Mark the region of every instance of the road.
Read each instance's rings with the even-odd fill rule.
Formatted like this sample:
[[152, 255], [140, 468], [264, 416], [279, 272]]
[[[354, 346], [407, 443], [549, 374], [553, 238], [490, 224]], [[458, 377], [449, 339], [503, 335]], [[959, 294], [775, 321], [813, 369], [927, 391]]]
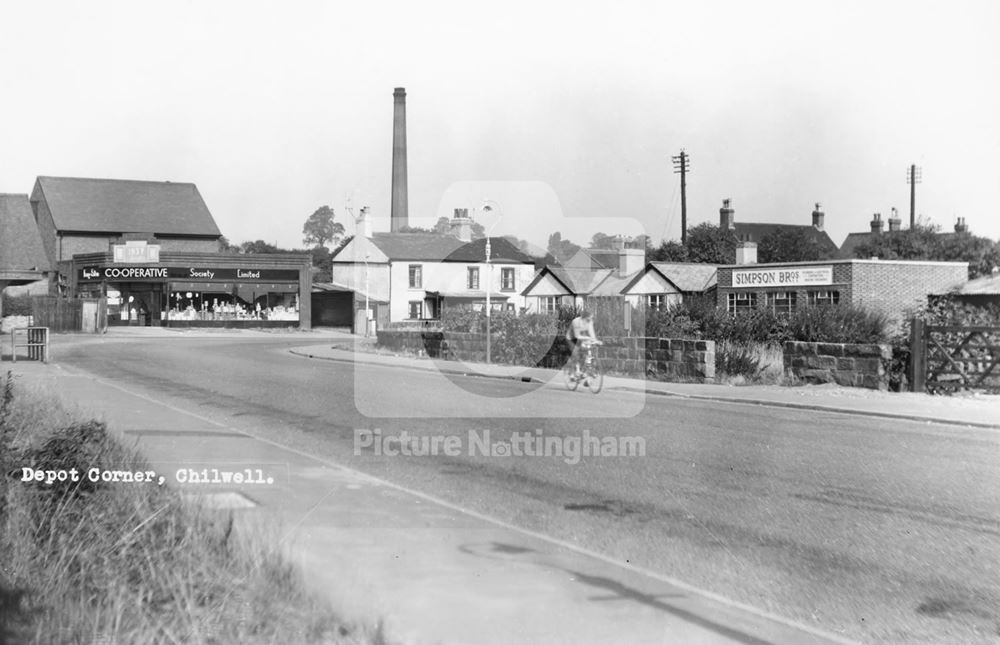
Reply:
[[[303, 358], [287, 353], [303, 339], [277, 335], [272, 338], [136, 338], [83, 343], [57, 338], [52, 355], [58, 362], [111, 380], [164, 401], [476, 511], [668, 575], [704, 589], [825, 630], [869, 642], [995, 642], [1000, 639], [1000, 440], [995, 431], [806, 411], [656, 397], [608, 390], [597, 396], [513, 381], [457, 376], [442, 384], [441, 375]], [[384, 435], [459, 436], [488, 431], [492, 442], [520, 433], [549, 437], [641, 437], [646, 456], [588, 456], [573, 464], [563, 457], [470, 455], [380, 456], [373, 449], [355, 450], [356, 431], [377, 429]], [[358, 409], [386, 415], [372, 419]]]

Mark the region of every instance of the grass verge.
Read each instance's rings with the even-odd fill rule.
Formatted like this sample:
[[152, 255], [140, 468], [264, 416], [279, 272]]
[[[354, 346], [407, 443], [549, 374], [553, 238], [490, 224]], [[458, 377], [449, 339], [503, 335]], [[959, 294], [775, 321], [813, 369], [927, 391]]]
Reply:
[[120, 644], [200, 643], [217, 645], [291, 643], [384, 643], [381, 626], [349, 625], [319, 599], [307, 592], [297, 572], [265, 530], [254, 531], [229, 512], [206, 509], [185, 501], [175, 489], [153, 485], [117, 485], [87, 482], [21, 482], [22, 467], [84, 472], [92, 467], [126, 470], [146, 470], [144, 459], [112, 438], [101, 422], [81, 420], [48, 395], [17, 391], [8, 372], [0, 397], [0, 480], [0, 644], [99, 643]]

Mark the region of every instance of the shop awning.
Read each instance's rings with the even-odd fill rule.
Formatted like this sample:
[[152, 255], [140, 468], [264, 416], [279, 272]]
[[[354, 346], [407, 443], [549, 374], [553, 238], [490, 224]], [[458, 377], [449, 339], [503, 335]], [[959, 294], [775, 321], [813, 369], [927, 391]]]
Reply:
[[[425, 293], [427, 298], [441, 298], [447, 300], [485, 301], [486, 297], [485, 291], [439, 292], [441, 291], [426, 291]], [[501, 292], [499, 293], [490, 293], [490, 300], [507, 300], [510, 296]]]
[[169, 288], [171, 292], [187, 292], [210, 293], [224, 293], [231, 294], [236, 283], [209, 283], [187, 282], [169, 282]]
[[250, 302], [257, 298], [265, 295], [269, 293], [298, 293], [299, 287], [298, 283], [293, 284], [285, 283], [240, 283], [236, 285], [236, 295], [244, 301]]

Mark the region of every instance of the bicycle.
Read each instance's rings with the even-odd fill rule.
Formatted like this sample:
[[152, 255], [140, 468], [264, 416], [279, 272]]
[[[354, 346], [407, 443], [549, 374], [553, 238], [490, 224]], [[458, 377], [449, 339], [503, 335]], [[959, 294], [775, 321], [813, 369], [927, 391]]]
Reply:
[[594, 394], [600, 393], [603, 385], [603, 374], [596, 348], [603, 343], [599, 341], [585, 341], [580, 342], [580, 348], [583, 353], [582, 365], [580, 374], [576, 374], [576, 366], [573, 360], [568, 361], [563, 370], [566, 388], [575, 392], [581, 381]]

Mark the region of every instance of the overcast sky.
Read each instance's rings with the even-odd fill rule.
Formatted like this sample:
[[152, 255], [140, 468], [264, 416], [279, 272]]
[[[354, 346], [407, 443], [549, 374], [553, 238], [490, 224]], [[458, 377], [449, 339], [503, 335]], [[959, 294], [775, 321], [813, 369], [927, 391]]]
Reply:
[[0, 192], [30, 192], [36, 175], [183, 181], [197, 184], [224, 235], [236, 242], [258, 238], [290, 248], [302, 247], [302, 223], [316, 208], [327, 203], [352, 232], [345, 205], [370, 205], [377, 230], [388, 230], [394, 86], [407, 88], [410, 222], [427, 225], [458, 207], [477, 208], [488, 200], [496, 206], [483, 220], [497, 234], [514, 234], [543, 246], [552, 230], [582, 244], [597, 230], [675, 239], [680, 237], [680, 191], [670, 160], [684, 147], [691, 159], [687, 198], [689, 225], [717, 221], [722, 198], [732, 198], [737, 220], [809, 224], [814, 202], [822, 202], [828, 232], [838, 245], [849, 231], [866, 231], [873, 213], [897, 208], [905, 224], [909, 218], [908, 164], [921, 167], [916, 213], [950, 231], [961, 215], [974, 233], [1000, 239], [1000, 4], [992, 0], [939, 2], [803, 2], [767, 0], [666, 3], [490, 3], [343, 3], [312, 1], [26, 2], [2, 0], [4, 34], [0, 41], [1, 133]]

